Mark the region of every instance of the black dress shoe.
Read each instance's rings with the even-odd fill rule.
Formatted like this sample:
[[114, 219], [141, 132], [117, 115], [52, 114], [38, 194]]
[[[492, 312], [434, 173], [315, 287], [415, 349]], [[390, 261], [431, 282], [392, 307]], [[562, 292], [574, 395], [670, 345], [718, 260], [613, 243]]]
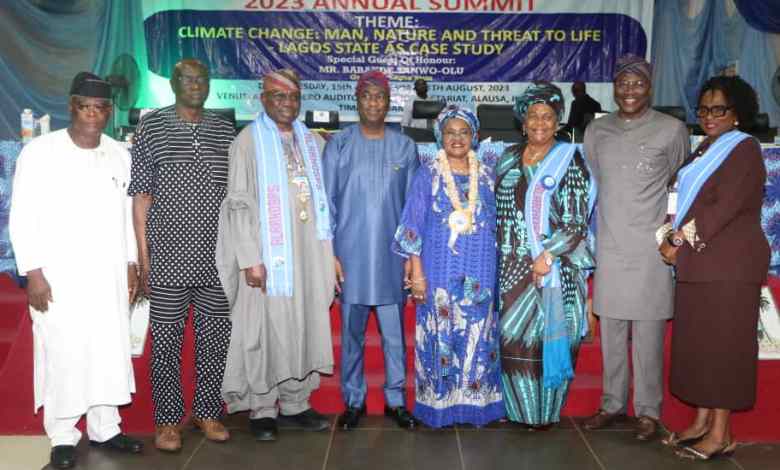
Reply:
[[75, 446], [65, 445], [60, 445], [52, 447], [50, 458], [50, 465], [55, 468], [62, 469], [72, 468], [75, 464], [76, 460], [76, 455]]
[[646, 416], [641, 416], [637, 419], [636, 426], [635, 439], [642, 441], [647, 441], [652, 440], [656, 436], [658, 427], [658, 423], [656, 419]]
[[286, 427], [291, 427], [302, 428], [307, 431], [322, 431], [328, 429], [330, 425], [328, 418], [315, 411], [315, 410], [311, 408], [300, 413], [293, 415], [285, 415], [279, 414], [278, 419], [279, 426]]
[[90, 445], [93, 446], [105, 448], [127, 453], [140, 453], [143, 448], [143, 444], [141, 441], [131, 438], [124, 434], [120, 433], [108, 440], [103, 442], [99, 442], [90, 440]]
[[364, 404], [361, 408], [348, 407], [343, 414], [338, 417], [337, 426], [345, 430], [349, 430], [354, 428], [358, 426], [361, 416], [365, 414], [366, 409]]
[[611, 413], [604, 411], [606, 410], [599, 409], [597, 413], [587, 418], [583, 422], [583, 427], [588, 430], [596, 430], [605, 428], [620, 420], [624, 419], [626, 416], [622, 413]]
[[276, 420], [272, 418], [262, 418], [258, 419], [249, 419], [249, 426], [250, 430], [256, 441], [276, 441], [278, 434], [278, 430]]
[[396, 423], [400, 427], [404, 429], [413, 429], [417, 425], [417, 421], [411, 414], [404, 406], [400, 406], [392, 408], [387, 406], [385, 406], [384, 410], [385, 416], [391, 417]]

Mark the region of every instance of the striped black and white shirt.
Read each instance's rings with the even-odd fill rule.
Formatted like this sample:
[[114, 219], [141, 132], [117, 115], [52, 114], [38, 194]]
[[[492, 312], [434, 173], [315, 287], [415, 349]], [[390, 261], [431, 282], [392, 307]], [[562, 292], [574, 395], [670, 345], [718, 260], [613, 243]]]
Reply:
[[150, 284], [164, 286], [211, 286], [219, 284], [215, 261], [215, 252], [219, 208], [226, 194], [228, 166], [228, 149], [235, 135], [234, 128], [229, 121], [205, 109], [200, 123], [190, 123], [180, 120], [173, 105], [146, 114], [137, 127], [131, 152], [132, 158], [131, 182], [127, 193], [132, 196], [141, 193], [150, 194], [154, 199], [147, 218], [146, 232], [151, 260]]

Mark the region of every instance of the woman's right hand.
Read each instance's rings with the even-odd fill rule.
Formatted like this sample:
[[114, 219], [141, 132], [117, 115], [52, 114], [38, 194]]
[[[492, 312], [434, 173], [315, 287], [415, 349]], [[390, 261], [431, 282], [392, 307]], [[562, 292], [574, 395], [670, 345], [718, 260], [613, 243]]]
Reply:
[[551, 272], [552, 257], [545, 249], [533, 262], [532, 267], [532, 271], [534, 284], [538, 287], [540, 287], [542, 283], [544, 277]]
[[425, 278], [421, 276], [419, 277], [413, 277], [411, 281], [411, 293], [413, 298], [415, 302], [419, 304], [423, 304], [427, 303], [426, 295], [427, 291], [427, 282]]
[[427, 291], [427, 282], [420, 257], [416, 255], [411, 255], [409, 259], [410, 269], [410, 275], [407, 281], [405, 279], [405, 288], [411, 289], [411, 294], [414, 300], [418, 304], [425, 304], [427, 301], [426, 297]]
[[669, 265], [673, 266], [676, 265], [676, 257], [679, 247], [671, 245], [665, 238], [659, 247], [659, 251], [664, 262]]

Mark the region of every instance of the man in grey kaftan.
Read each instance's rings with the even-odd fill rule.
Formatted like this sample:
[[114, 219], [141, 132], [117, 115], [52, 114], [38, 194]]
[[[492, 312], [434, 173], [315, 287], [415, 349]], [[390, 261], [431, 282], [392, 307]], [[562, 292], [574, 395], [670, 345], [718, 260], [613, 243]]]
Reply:
[[[320, 147], [311, 133], [296, 120], [300, 103], [300, 92], [296, 75], [288, 69], [266, 75], [264, 82], [263, 103], [266, 110], [237, 136], [229, 151], [228, 193], [221, 209], [217, 250], [217, 265], [231, 308], [233, 327], [223, 387], [223, 397], [230, 413], [250, 409], [250, 429], [257, 440], [275, 440], [277, 420], [312, 430], [327, 429], [328, 421], [309, 407], [309, 395], [319, 386], [319, 373], [333, 373], [333, 360], [329, 311], [334, 295], [335, 275], [329, 216], [320, 169]], [[281, 191], [270, 182], [268, 161], [280, 169], [280, 184], [286, 185], [287, 198], [276, 200], [272, 197]], [[273, 285], [279, 282], [280, 265], [291, 265], [286, 291]], [[280, 243], [290, 250], [287, 255], [275, 256], [271, 250]], [[277, 208], [290, 230], [276, 232], [281, 223]]]
[[660, 417], [663, 388], [663, 338], [666, 320], [672, 317], [673, 293], [672, 271], [659, 257], [655, 234], [667, 215], [667, 186], [689, 152], [688, 134], [683, 122], [650, 109], [651, 85], [650, 65], [639, 57], [619, 58], [614, 84], [614, 95], [619, 111], [592, 122], [585, 133], [585, 154], [599, 186], [594, 311], [600, 318], [604, 372], [601, 410], [585, 422], [586, 429], [595, 429], [606, 426], [627, 409], [629, 375], [627, 354], [628, 326], [632, 327], [632, 349], [634, 369], [634, 410], [639, 419], [636, 437], [641, 440], [648, 440], [655, 434], [657, 421]]

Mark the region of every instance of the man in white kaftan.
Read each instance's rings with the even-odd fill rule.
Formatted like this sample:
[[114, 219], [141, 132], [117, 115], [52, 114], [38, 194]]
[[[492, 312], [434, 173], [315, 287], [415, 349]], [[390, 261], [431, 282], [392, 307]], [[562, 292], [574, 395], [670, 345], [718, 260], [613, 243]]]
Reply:
[[87, 430], [91, 443], [126, 452], [141, 452], [141, 443], [120, 433], [117, 406], [129, 403], [135, 386], [131, 361], [128, 310], [137, 283], [135, 270], [136, 254], [130, 199], [127, 195], [130, 159], [128, 152], [117, 142], [101, 133], [111, 113], [110, 87], [97, 76], [83, 72], [74, 79], [70, 99], [71, 127], [33, 139], [23, 150], [17, 162], [9, 226], [19, 272], [28, 276], [28, 294], [34, 334], [34, 377], [35, 411], [44, 406], [44, 426], [52, 444], [52, 467], [69, 468], [75, 464], [75, 446], [82, 436], [75, 426], [82, 415], [87, 414]]

